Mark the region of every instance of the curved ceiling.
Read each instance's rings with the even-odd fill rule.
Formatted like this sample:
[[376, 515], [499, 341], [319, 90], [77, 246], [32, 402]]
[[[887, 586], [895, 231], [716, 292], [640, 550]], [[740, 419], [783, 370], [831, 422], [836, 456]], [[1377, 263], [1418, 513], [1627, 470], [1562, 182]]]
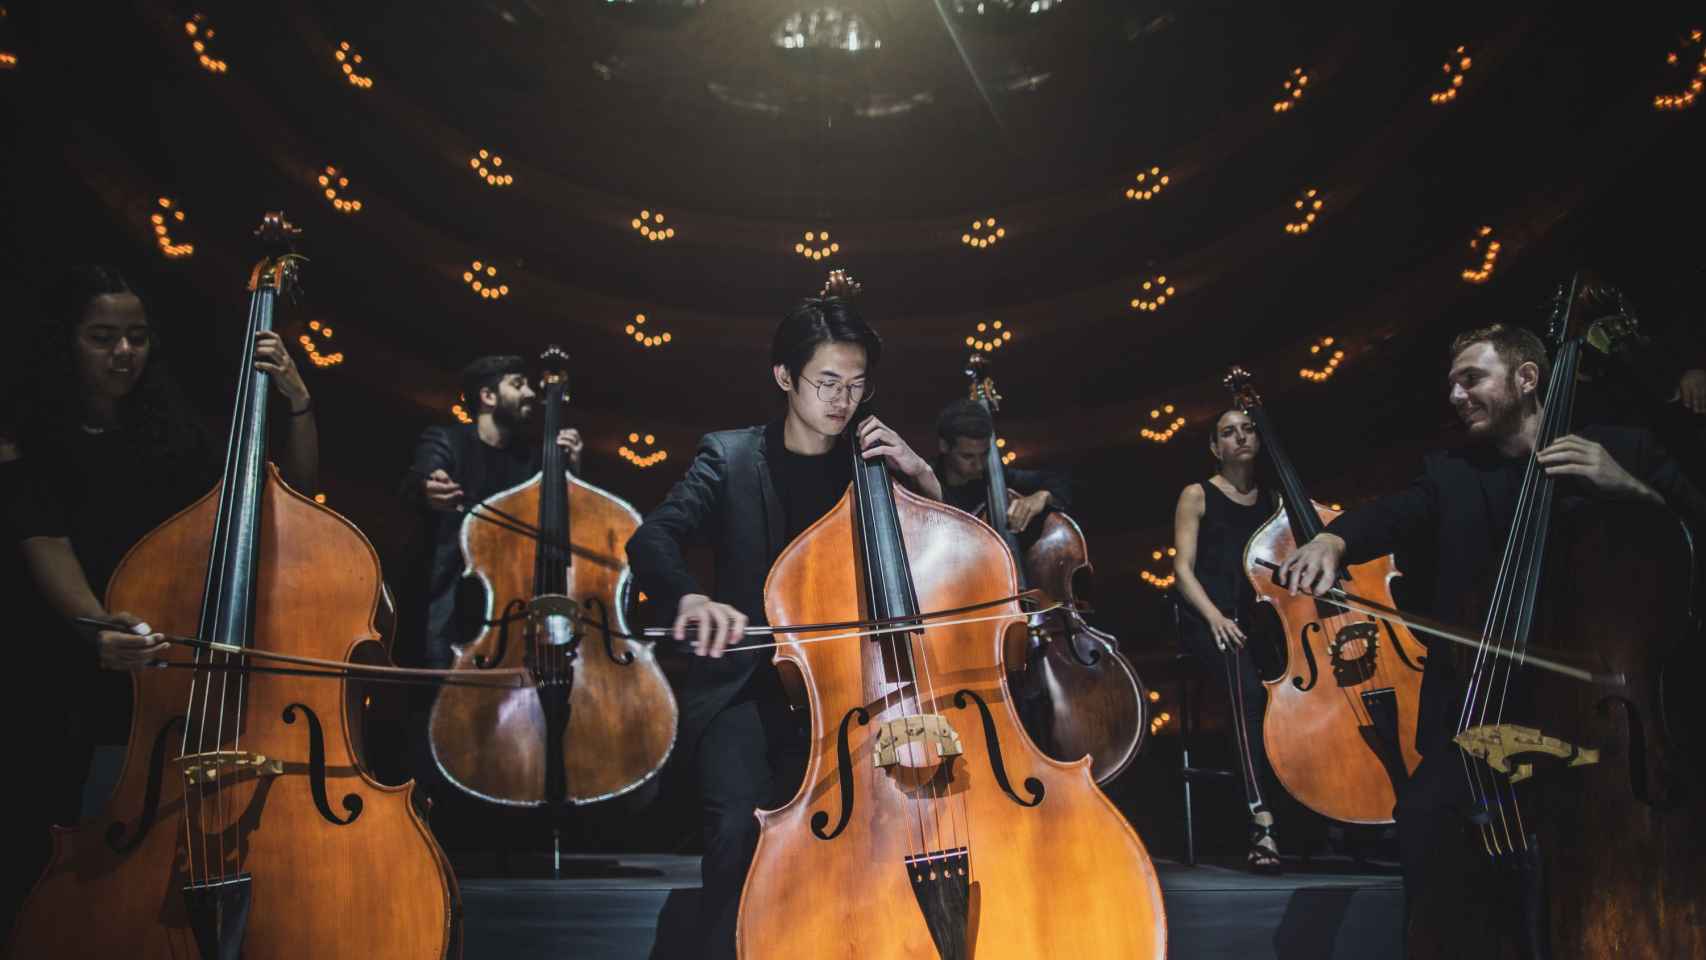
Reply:
[[[840, 0], [832, 5], [882, 44], [859, 52], [778, 48], [773, 35], [789, 16], [826, 7], [778, 0], [707, 0], [703, 5], [562, 0], [292, 5], [282, 13], [228, 0], [202, 7], [228, 72], [198, 66], [177, 6], [140, 0], [86, 27], [86, 11], [56, 4], [13, 38], [22, 63], [0, 85], [40, 149], [11, 159], [24, 216], [12, 222], [13, 263], [81, 255], [72, 236], [43, 254], [35, 242], [59, 229], [52, 205], [71, 199], [104, 210], [106, 231], [146, 257], [153, 197], [180, 198], [197, 255], [151, 265], [228, 306], [258, 211], [281, 205], [309, 230], [311, 315], [336, 324], [350, 361], [315, 375], [338, 389], [440, 417], [455, 397], [454, 372], [471, 354], [568, 341], [577, 359], [580, 409], [606, 455], [635, 427], [684, 454], [698, 432], [761, 418], [769, 409], [762, 367], [773, 320], [835, 265], [865, 281], [865, 307], [889, 341], [884, 407], [922, 441], [937, 406], [958, 392], [965, 338], [998, 319], [1014, 336], [995, 361], [1010, 406], [1001, 427], [1023, 458], [1080, 464], [1080, 476], [1133, 473], [1162, 500], [1194, 459], [1137, 436], [1166, 403], [1198, 425], [1223, 403], [1218, 374], [1236, 360], [1304, 405], [1334, 404], [1361, 430], [1394, 411], [1384, 364], [1425, 386], [1432, 375], [1405, 350], [1534, 294], [1583, 253], [1639, 271], [1644, 257], [1592, 226], [1618, 217], [1623, 196], [1698, 195], [1681, 157], [1698, 156], [1699, 111], [1655, 112], [1650, 100], [1673, 80], [1662, 54], [1684, 24], [1655, 11], [1614, 20], [1550, 7], [1388, 2], [1356, 7], [1068, 0], [1038, 15], [961, 16], [952, 1]], [[1495, 225], [1503, 256], [1490, 283], [1463, 282], [1480, 226]], [[1297, 376], [1323, 334], [1347, 352], [1345, 371], [1320, 386]], [[511, 291], [497, 303], [474, 295], [462, 278], [474, 260], [497, 268]], [[1450, 75], [1441, 65], [1462, 44], [1474, 61], [1450, 104], [1429, 103]], [[362, 211], [333, 210], [315, 178], [336, 164]], [[512, 185], [491, 187], [468, 167], [481, 149], [502, 154]], [[1164, 275], [1176, 294], [1158, 310], [1132, 309], [1145, 281]], [[1307, 234], [1283, 230], [1309, 188], [1324, 202]], [[649, 242], [631, 226], [641, 211], [664, 213], [675, 237]], [[638, 313], [672, 342], [647, 350], [623, 332]], [[800, 257], [794, 246], [827, 230], [840, 249], [824, 261]], [[985, 249], [961, 241], [993, 216], [1006, 234]], [[351, 84], [334, 55], [348, 43], [371, 86]], [[1155, 169], [1168, 185], [1146, 201], [1125, 195]], [[666, 469], [634, 474], [641, 490], [660, 489]], [[31, 197], [22, 185], [37, 176], [60, 192]], [[1281, 86], [1298, 70], [1309, 78], [1301, 98]], [[1154, 522], [1109, 515], [1106, 526], [1129, 530]], [[1090, 504], [1117, 499], [1090, 480]], [[1437, 408], [1405, 420], [1431, 430]]]

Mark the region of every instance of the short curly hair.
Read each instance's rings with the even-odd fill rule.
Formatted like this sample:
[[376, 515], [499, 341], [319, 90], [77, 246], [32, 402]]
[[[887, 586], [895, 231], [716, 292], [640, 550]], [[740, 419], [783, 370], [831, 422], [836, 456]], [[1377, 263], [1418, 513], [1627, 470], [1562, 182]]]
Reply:
[[1448, 364], [1454, 361], [1460, 353], [1469, 347], [1481, 343], [1489, 343], [1499, 357], [1513, 372], [1525, 362], [1534, 362], [1539, 369], [1538, 389], [1544, 390], [1550, 370], [1550, 361], [1544, 344], [1536, 334], [1524, 328], [1502, 323], [1495, 324], [1461, 332], [1451, 342], [1448, 358]]

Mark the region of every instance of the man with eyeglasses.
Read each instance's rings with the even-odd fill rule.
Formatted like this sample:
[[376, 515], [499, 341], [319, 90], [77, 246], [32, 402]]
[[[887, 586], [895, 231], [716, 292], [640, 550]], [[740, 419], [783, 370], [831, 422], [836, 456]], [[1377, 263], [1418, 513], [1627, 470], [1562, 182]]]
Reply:
[[[804, 301], [784, 318], [773, 337], [771, 376], [787, 402], [783, 417], [766, 425], [706, 434], [685, 476], [647, 517], [626, 546], [636, 584], [673, 616], [675, 641], [691, 640], [696, 659], [677, 689], [682, 723], [677, 754], [691, 762], [700, 788], [704, 835], [702, 918], [706, 957], [733, 958], [740, 894], [759, 837], [754, 809], [784, 802], [800, 782], [806, 753], [805, 714], [793, 715], [770, 656], [736, 650], [748, 623], [763, 623], [763, 589], [768, 570], [786, 545], [837, 503], [851, 482], [853, 441], [867, 460], [881, 457], [899, 481], [920, 494], [939, 500], [942, 492], [932, 467], [875, 416], [855, 421], [860, 405], [871, 400], [882, 341], [845, 298], [858, 288], [837, 271], [820, 299]], [[695, 541], [713, 548], [717, 582], [708, 594], [689, 571], [682, 549]]]

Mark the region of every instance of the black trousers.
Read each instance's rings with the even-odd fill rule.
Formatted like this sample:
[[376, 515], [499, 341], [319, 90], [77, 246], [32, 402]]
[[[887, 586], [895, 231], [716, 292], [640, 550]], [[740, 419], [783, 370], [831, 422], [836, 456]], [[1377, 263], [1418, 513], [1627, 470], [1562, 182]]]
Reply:
[[[1186, 614], [1181, 625], [1181, 644], [1202, 665], [1211, 694], [1230, 705], [1228, 735], [1232, 741], [1233, 755], [1243, 771], [1240, 777], [1248, 806], [1270, 806], [1280, 791], [1265, 751], [1263, 728], [1267, 691], [1247, 645], [1221, 651], [1205, 624]], [[1245, 620], [1245, 625], [1252, 642], [1259, 642]], [[1242, 722], [1242, 734], [1236, 726]]]
[[707, 723], [698, 745], [695, 761], [700, 792], [704, 837], [702, 868], [702, 927], [705, 938], [703, 956], [715, 960], [732, 960], [735, 956], [735, 936], [741, 893], [755, 852], [759, 827], [753, 811], [761, 807], [772, 808], [786, 802], [797, 790], [804, 771], [807, 742], [805, 710], [790, 711], [774, 667], [767, 664], [759, 668], [739, 695]]
[[[1489, 855], [1473, 818], [1478, 810], [1459, 749], [1448, 743], [1429, 750], [1399, 792], [1395, 812], [1406, 901], [1407, 943], [1413, 960], [1471, 960], [1515, 955], [1527, 958], [1545, 957], [1547, 934], [1541, 848], [1531, 834], [1528, 850], [1495, 858]], [[1524, 799], [1523, 814], [1531, 818], [1544, 812], [1534, 795]]]

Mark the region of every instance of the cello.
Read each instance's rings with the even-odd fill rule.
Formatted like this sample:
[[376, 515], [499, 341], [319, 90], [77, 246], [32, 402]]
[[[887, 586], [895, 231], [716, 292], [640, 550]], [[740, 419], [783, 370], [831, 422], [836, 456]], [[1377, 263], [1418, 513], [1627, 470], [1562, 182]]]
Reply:
[[[855, 448], [852, 485], [836, 506], [784, 548], [767, 577], [764, 603], [780, 669], [796, 675], [810, 706], [810, 751], [801, 790], [779, 810], [759, 810], [760, 835], [741, 898], [736, 944], [743, 959], [821, 957], [831, 943], [837, 956], [1007, 960], [1059, 957], [1149, 960], [1165, 956], [1165, 916], [1155, 869], [1137, 835], [1092, 781], [1087, 757], [1064, 763], [1042, 755], [1022, 733], [1007, 686], [1004, 656], [1007, 629], [1025, 629], [1011, 555], [991, 528], [956, 510], [895, 487], [882, 460], [866, 461]], [[801, 624], [878, 625], [851, 635], [811, 636]], [[943, 621], [941, 611], [992, 609], [994, 614]]]
[[545, 391], [541, 473], [468, 509], [460, 534], [467, 574], [481, 579], [487, 592], [487, 626], [479, 637], [455, 650], [454, 670], [526, 669], [534, 682], [519, 690], [453, 687], [441, 690], [430, 713], [429, 732], [433, 760], [453, 785], [482, 799], [506, 805], [533, 807], [591, 803], [629, 792], [654, 777], [674, 747], [677, 705], [649, 644], [629, 635], [623, 602], [631, 579], [623, 547], [639, 525], [640, 515], [624, 501], [569, 474], [556, 441], [567, 396], [567, 354], [553, 345], [541, 356]]
[[[1272, 605], [1286, 636], [1285, 668], [1277, 678], [1265, 681], [1269, 691], [1264, 717], [1264, 746], [1276, 778], [1301, 803], [1325, 817], [1347, 823], [1392, 823], [1397, 789], [1419, 762], [1414, 740], [1425, 651], [1404, 623], [1340, 608], [1308, 596], [1294, 596], [1274, 581], [1267, 564], [1283, 562], [1300, 544], [1308, 542], [1339, 513], [1310, 499], [1247, 372], [1234, 366], [1224, 379], [1238, 406], [1252, 418], [1278, 478], [1282, 505], [1252, 536], [1244, 552], [1245, 571], [1259, 600]], [[1392, 556], [1347, 568], [1345, 590], [1391, 608], [1390, 580], [1398, 575]]]
[[[1577, 275], [1554, 293], [1546, 339], [1554, 357], [1539, 428], [1497, 574], [1486, 603], [1473, 605], [1486, 616], [1471, 651], [1454, 742], [1462, 754], [1479, 845], [1498, 864], [1541, 865], [1546, 904], [1544, 917], [1529, 917], [1531, 941], [1549, 937], [1553, 957], [1706, 957], [1706, 876], [1699, 865], [1706, 848], [1706, 771], [1690, 752], [1688, 731], [1698, 716], [1683, 687], [1692, 679], [1687, 661], [1699, 640], [1696, 557], [1688, 530], [1674, 512], [1654, 504], [1595, 500], [1561, 509], [1555, 479], [1537, 465], [1537, 453], [1569, 431], [1578, 376], [1591, 347], [1613, 354], [1637, 326], [1625, 311], [1590, 319], [1603, 303], [1621, 301], [1614, 291]], [[1593, 666], [1593, 673], [1561, 677], [1536, 670], [1536, 651], [1544, 648], [1550, 657]]]
[[[10, 946], [13, 957], [92, 956], [218, 960], [344, 956], [425, 960], [459, 953], [460, 906], [454, 877], [411, 797], [413, 785], [384, 786], [367, 775], [355, 742], [351, 676], [419, 675], [393, 668], [337, 669], [364, 654], [382, 658], [375, 621], [382, 593], [380, 564], [372, 545], [347, 519], [286, 486], [264, 457], [269, 375], [250, 366], [257, 334], [272, 329], [276, 300], [294, 287], [300, 257], [271, 252], [252, 269], [246, 340], [223, 477], [217, 487], [149, 533], [126, 554], [108, 583], [107, 608], [134, 610], [172, 638], [158, 669], [132, 673], [135, 707], [121, 777], [101, 815], [72, 829], [55, 828], [53, 858], [21, 911]], [[258, 233], [273, 246], [295, 233], [280, 213], [269, 213]], [[262, 662], [294, 663], [268, 671]]]
[[[1084, 535], [1074, 520], [1064, 512], [1050, 509], [1036, 520], [1040, 530], [1028, 546], [1008, 527], [1006, 511], [990, 509], [991, 504], [1006, 504], [1012, 495], [1006, 484], [1001, 454], [992, 431], [985, 466], [987, 492], [981, 516], [995, 531], [1016, 558], [1021, 587], [1036, 588], [1044, 605], [1059, 607], [1058, 615], [1034, 619], [1030, 647], [1023, 670], [1008, 679], [1019, 687], [1021, 699], [1034, 695], [1043, 700], [1042, 710], [1020, 710], [1028, 733], [1045, 753], [1062, 761], [1090, 755], [1094, 779], [1104, 785], [1124, 771], [1142, 748], [1146, 727], [1147, 696], [1135, 669], [1119, 651], [1119, 640], [1084, 621], [1085, 606], [1074, 587], [1093, 572]], [[972, 354], [965, 370], [972, 400], [983, 405], [993, 419], [1001, 400], [982, 354]]]

